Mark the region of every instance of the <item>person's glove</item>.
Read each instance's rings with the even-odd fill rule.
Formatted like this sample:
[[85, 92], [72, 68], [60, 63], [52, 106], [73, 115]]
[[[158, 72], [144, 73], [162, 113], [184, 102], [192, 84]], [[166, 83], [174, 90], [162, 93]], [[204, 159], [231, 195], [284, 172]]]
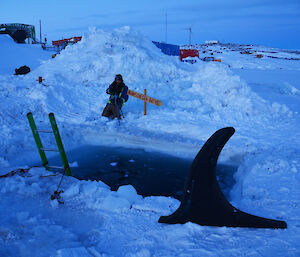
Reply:
[[107, 94], [114, 95], [117, 93], [116, 90], [116, 88], [111, 86], [106, 90], [106, 92]]

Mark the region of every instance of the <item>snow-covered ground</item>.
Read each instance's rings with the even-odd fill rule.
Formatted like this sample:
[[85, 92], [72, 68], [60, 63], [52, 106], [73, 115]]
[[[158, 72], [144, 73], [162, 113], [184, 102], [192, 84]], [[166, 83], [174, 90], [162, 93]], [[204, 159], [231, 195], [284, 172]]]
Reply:
[[15, 74], [15, 69], [25, 65], [33, 69], [37, 68], [42, 60], [46, 60], [50, 58], [53, 53], [49, 52], [43, 51], [41, 45], [19, 44], [14, 43], [13, 39], [9, 35], [5, 35], [1, 34], [0, 37], [0, 46], [1, 44], [0, 53], [1, 60], [0, 63], [0, 75]]
[[[240, 166], [235, 176], [236, 183], [231, 192], [232, 203], [238, 208], [249, 213], [269, 218], [285, 220], [289, 226], [287, 230], [205, 227], [190, 223], [182, 225], [167, 225], [157, 223], [158, 217], [172, 213], [180, 203], [176, 199], [164, 197], [140, 197], [132, 186], [123, 186], [116, 192], [111, 192], [107, 186], [101, 182], [79, 181], [71, 177], [65, 177], [62, 186], [65, 205], [49, 200], [61, 177], [52, 175], [43, 168], [32, 168], [26, 173], [0, 179], [0, 204], [1, 208], [0, 239], [0, 256], [300, 256], [300, 188], [300, 115], [300, 61], [283, 59], [265, 58], [260, 59], [235, 51], [227, 50], [222, 46], [211, 46], [212, 51], [219, 52], [217, 57], [222, 59], [221, 63], [197, 63], [193, 65], [180, 62], [177, 57], [164, 56], [146, 37], [126, 27], [109, 32], [92, 29], [77, 45], [69, 46], [54, 59], [45, 60], [40, 52], [41, 65], [34, 65], [32, 72], [24, 76], [13, 76], [11, 72], [1, 68], [7, 65], [16, 66], [13, 58], [0, 59], [0, 88], [1, 94], [0, 111], [0, 172], [3, 174], [20, 167], [25, 167], [39, 158], [26, 116], [29, 111], [33, 112], [38, 128], [49, 129], [48, 113], [54, 111], [66, 151], [82, 145], [108, 145], [144, 148], [192, 159], [214, 130], [227, 126], [233, 126], [237, 131], [221, 152], [220, 162]], [[100, 115], [108, 99], [105, 90], [118, 72], [122, 74], [129, 88], [140, 93], [146, 88], [148, 95], [164, 102], [162, 107], [148, 105], [148, 115], [143, 116], [143, 102], [131, 97], [123, 109], [126, 117], [119, 126], [117, 121], [109, 121]], [[19, 47], [0, 35], [1, 55], [7, 47], [13, 49]], [[298, 53], [276, 50], [278, 55], [287, 58], [300, 58]], [[48, 146], [55, 143], [50, 137], [43, 137], [43, 143]], [[256, 52], [275, 52], [265, 47], [256, 46]], [[40, 58], [29, 54], [28, 64]], [[36, 81], [40, 75], [45, 79], [42, 85]]]

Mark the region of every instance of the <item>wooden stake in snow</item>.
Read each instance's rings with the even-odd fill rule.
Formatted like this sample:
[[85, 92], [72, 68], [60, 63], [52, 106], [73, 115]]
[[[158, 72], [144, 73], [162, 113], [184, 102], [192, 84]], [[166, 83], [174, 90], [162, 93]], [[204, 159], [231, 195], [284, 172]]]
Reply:
[[161, 101], [148, 96], [147, 95], [147, 91], [148, 90], [144, 89], [144, 94], [141, 94], [137, 92], [130, 90], [128, 90], [128, 95], [129, 95], [144, 101], [144, 115], [146, 115], [146, 104], [147, 102], [153, 104], [157, 106], [162, 106], [162, 102]]

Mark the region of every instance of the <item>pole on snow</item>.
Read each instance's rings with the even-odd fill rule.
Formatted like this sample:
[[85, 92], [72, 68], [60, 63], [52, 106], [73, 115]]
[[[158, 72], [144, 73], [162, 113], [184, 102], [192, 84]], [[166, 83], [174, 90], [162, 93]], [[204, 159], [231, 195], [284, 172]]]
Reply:
[[147, 102], [153, 104], [157, 106], [162, 106], [162, 102], [161, 101], [148, 96], [147, 95], [147, 91], [148, 90], [144, 89], [144, 94], [143, 94], [130, 90], [129, 89], [127, 94], [130, 96], [132, 96], [141, 100], [144, 101], [144, 115], [146, 115], [147, 108], [146, 105]]
[[30, 111], [27, 115], [28, 120], [32, 131], [33, 135], [34, 138], [39, 152], [42, 162], [42, 163], [45, 168], [48, 163], [47, 157], [46, 157], [42, 143], [36, 126], [35, 122], [33, 118], [33, 116], [31, 112]]
[[[146, 104], [146, 100], [145, 100], [144, 100], [144, 115], [146, 115], [146, 111], [147, 107]], [[146, 99], [146, 96], [147, 91], [145, 88], [144, 91], [145, 98]]]
[[51, 124], [55, 139], [56, 139], [57, 144], [62, 161], [64, 166], [64, 170], [65, 170], [67, 176], [71, 176], [72, 175], [67, 158], [66, 154], [65, 153], [61, 138], [59, 132], [53, 112], [49, 114], [49, 119]]

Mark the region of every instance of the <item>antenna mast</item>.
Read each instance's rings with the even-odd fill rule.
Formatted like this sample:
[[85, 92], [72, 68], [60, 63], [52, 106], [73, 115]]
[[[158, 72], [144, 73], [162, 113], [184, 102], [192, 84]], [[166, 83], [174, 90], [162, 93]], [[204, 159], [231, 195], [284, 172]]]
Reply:
[[42, 35], [41, 24], [41, 20], [39, 21], [40, 23], [40, 43], [42, 43]]
[[167, 21], [167, 13], [166, 11], [166, 15], [165, 26], [165, 41], [167, 44], [167, 24], [168, 26]]
[[188, 28], [189, 32], [189, 45], [191, 45], [191, 40], [192, 28], [190, 27]]
[[192, 27], [191, 26], [185, 29], [186, 30], [190, 31], [189, 32], [189, 45], [191, 45], [191, 39], [192, 31]]

